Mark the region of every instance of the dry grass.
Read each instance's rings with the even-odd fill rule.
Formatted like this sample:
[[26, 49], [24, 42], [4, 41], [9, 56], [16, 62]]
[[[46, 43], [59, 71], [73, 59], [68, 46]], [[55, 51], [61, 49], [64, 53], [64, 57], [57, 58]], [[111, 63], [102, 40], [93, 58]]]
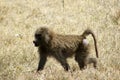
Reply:
[[[64, 0], [64, 9], [63, 7], [62, 0], [0, 0], [0, 80], [120, 80], [120, 4], [120, 0]], [[69, 59], [68, 61], [71, 67], [71, 70], [75, 69], [76, 70], [71, 73], [69, 72], [65, 72], [58, 62], [57, 62], [53, 59], [49, 59], [46, 65], [44, 70], [38, 75], [35, 75], [34, 71], [35, 72], [37, 68], [38, 61], [38, 57], [37, 50], [32, 43], [34, 31], [40, 26], [48, 26], [51, 28], [55, 31], [62, 34], [81, 34], [86, 28], [90, 28], [94, 31], [97, 36], [99, 52], [100, 57], [98, 60], [98, 68], [97, 70], [93, 69], [90, 65], [86, 70], [80, 71], [78, 66], [74, 59]], [[95, 53], [93, 49], [92, 51], [92, 55], [95, 56]], [[90, 39], [90, 42], [92, 42], [92, 39]]]

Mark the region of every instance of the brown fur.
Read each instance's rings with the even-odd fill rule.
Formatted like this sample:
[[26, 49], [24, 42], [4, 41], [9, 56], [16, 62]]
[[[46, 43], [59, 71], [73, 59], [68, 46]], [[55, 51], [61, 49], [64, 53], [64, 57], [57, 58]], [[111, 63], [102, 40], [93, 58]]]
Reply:
[[88, 36], [89, 34], [93, 34], [92, 35], [94, 39], [95, 45], [96, 55], [98, 58], [98, 53], [97, 49], [96, 40], [94, 35], [92, 31], [88, 29], [84, 31], [85, 32], [81, 35], [65, 35], [57, 34], [52, 31], [49, 29], [45, 27], [40, 27], [40, 28], [36, 30], [35, 35], [35, 41], [32, 42], [34, 43], [37, 48], [38, 46], [38, 51], [40, 55], [40, 59], [37, 71], [41, 70], [43, 69], [45, 64], [47, 60], [47, 56], [51, 56], [55, 57], [58, 61], [59, 62], [60, 62], [64, 69], [68, 71], [69, 69], [69, 64], [68, 64], [66, 59], [69, 57], [73, 56], [73, 55], [75, 56], [75, 60], [77, 61], [80, 68], [81, 69], [83, 69], [87, 64], [92, 63], [94, 64], [94, 67], [96, 67], [96, 60], [95, 58], [91, 58], [87, 57], [89, 56], [89, 48], [88, 44], [87, 47], [83, 42], [84, 38], [85, 40], [87, 35]]

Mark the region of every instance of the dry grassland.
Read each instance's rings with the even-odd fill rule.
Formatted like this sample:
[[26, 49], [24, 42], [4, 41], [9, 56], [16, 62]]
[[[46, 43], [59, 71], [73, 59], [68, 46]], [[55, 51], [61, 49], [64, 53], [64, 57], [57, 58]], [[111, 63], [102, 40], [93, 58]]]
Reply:
[[[63, 5], [63, 0], [0, 0], [0, 80], [120, 80], [120, 0], [64, 0], [64, 8]], [[38, 57], [37, 50], [32, 43], [32, 42], [34, 38], [33, 36], [35, 31], [39, 26], [47, 26], [51, 28], [56, 32], [62, 34], [82, 34], [82, 33], [85, 29], [90, 28], [94, 31], [97, 37], [99, 54], [98, 65], [98, 69], [94, 69], [91, 65], [86, 69], [82, 71], [80, 71], [78, 66], [74, 59], [68, 59], [68, 61], [71, 67], [72, 73], [68, 72], [65, 72], [64, 70], [58, 62], [52, 58], [48, 59], [48, 61], [43, 71], [41, 71], [39, 75], [35, 75], [35, 72], [37, 68], [38, 62]], [[91, 37], [88, 37], [91, 44], [92, 45], [91, 56], [95, 56], [93, 41]]]

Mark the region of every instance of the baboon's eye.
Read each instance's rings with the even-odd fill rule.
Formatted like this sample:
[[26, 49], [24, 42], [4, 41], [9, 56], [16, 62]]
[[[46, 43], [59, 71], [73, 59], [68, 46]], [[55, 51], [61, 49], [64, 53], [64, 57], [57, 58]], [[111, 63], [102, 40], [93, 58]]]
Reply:
[[35, 38], [40, 39], [41, 38], [41, 34], [35, 34]]

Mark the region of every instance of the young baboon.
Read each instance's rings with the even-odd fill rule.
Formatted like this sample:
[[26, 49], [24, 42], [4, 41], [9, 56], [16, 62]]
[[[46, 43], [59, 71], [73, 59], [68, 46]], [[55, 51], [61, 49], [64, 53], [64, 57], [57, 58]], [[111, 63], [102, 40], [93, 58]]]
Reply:
[[86, 36], [89, 36], [87, 35], [92, 34], [94, 41], [95, 45], [96, 55], [98, 58], [98, 53], [97, 48], [96, 39], [93, 33], [90, 29], [85, 30], [83, 34], [81, 35], [64, 35], [58, 34], [45, 27], [41, 27], [37, 29], [35, 33], [35, 40], [33, 42], [36, 47], [38, 47], [38, 50], [40, 58], [38, 67], [37, 71], [42, 70], [43, 70], [45, 64], [47, 60], [48, 55], [49, 56], [53, 56], [58, 62], [60, 62], [63, 67], [66, 71], [68, 71], [70, 67], [69, 68], [69, 64], [68, 64], [66, 59], [69, 57], [73, 56], [73, 55], [75, 56], [75, 60], [77, 61], [80, 68], [80, 69], [84, 69], [84, 68], [87, 64], [92, 63], [94, 64], [94, 67], [96, 67], [96, 59], [94, 58], [89, 58], [89, 46], [87, 42]]
[[[93, 58], [89, 57], [90, 51], [90, 46], [87, 40], [85, 39], [84, 38], [82, 43], [80, 43], [79, 47], [79, 51], [77, 51], [81, 53], [79, 54], [80, 53], [76, 53], [75, 60], [77, 61], [80, 68], [81, 69], [85, 69], [83, 68], [87, 67], [87, 64], [93, 63], [94, 68], [96, 68], [97, 62], [96, 58]], [[98, 55], [97, 56], [98, 58]]]

